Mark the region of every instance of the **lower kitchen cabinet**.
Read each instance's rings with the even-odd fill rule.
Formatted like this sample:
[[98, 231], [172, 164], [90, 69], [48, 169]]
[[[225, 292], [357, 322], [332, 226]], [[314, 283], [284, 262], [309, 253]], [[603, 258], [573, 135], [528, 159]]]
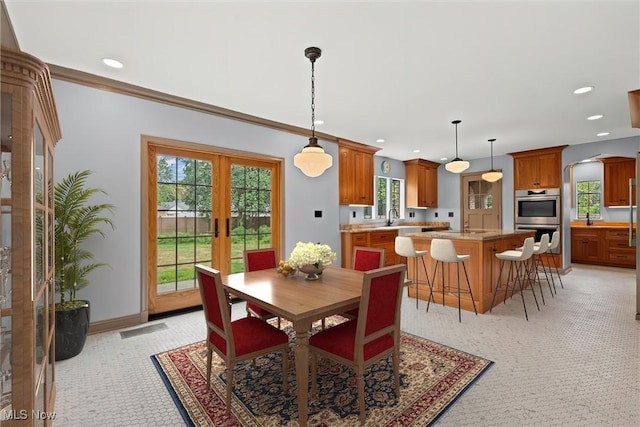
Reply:
[[380, 248], [385, 248], [385, 266], [397, 264], [399, 259], [395, 253], [395, 238], [398, 234], [398, 230], [373, 230], [371, 231], [343, 232], [341, 238], [341, 243], [342, 261], [341, 266], [344, 268], [351, 268], [353, 263], [353, 248], [357, 246]]
[[571, 226], [571, 262], [620, 267], [636, 268], [636, 247], [630, 247], [628, 243], [629, 235], [629, 230], [621, 226], [616, 227], [596, 226], [587, 227], [585, 226], [577, 227]]

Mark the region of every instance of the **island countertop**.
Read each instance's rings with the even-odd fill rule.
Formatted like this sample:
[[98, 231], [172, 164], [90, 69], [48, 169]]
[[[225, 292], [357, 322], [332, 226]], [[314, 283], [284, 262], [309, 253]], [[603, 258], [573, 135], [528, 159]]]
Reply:
[[455, 230], [445, 230], [424, 232], [412, 233], [406, 235], [413, 238], [427, 238], [425, 239], [441, 238], [455, 240], [471, 240], [484, 241], [493, 240], [522, 235], [523, 236], [532, 234], [530, 230], [483, 230], [471, 230], [467, 231]]

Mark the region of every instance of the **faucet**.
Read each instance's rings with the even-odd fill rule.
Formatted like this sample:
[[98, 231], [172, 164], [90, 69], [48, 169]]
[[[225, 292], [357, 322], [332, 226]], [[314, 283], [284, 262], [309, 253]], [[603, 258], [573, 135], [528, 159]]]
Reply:
[[590, 219], [588, 211], [586, 214], [586, 218], [587, 220], [586, 225], [588, 226], [592, 225], [592, 221]]
[[388, 218], [386, 224], [387, 226], [391, 226], [393, 224], [392, 215], [394, 212], [397, 219], [399, 216], [398, 212], [395, 208], [391, 208], [388, 213]]

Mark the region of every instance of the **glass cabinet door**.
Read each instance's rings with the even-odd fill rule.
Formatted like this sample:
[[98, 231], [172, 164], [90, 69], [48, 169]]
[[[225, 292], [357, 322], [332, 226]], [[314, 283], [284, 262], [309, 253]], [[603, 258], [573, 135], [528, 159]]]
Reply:
[[0, 329], [0, 424], [10, 416], [12, 408], [12, 304], [11, 257], [11, 225], [12, 221], [11, 188], [11, 154], [13, 146], [12, 141], [12, 94], [3, 92], [1, 96], [0, 175]]

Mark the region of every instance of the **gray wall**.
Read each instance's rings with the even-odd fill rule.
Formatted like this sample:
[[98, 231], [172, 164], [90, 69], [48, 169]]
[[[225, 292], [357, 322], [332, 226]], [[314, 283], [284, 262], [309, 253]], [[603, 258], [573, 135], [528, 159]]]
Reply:
[[[109, 231], [106, 238], [89, 242], [97, 260], [111, 265], [93, 272], [90, 278], [92, 284], [77, 295], [92, 302], [92, 322], [140, 313], [145, 297], [141, 291], [142, 272], [141, 221], [141, 134], [270, 155], [275, 154], [284, 158], [284, 220], [285, 246], [282, 251], [284, 257], [292, 250], [298, 240], [323, 242], [328, 244], [340, 255], [337, 152], [337, 144], [325, 141], [320, 142], [334, 158], [334, 166], [317, 178], [307, 178], [293, 164], [293, 157], [308, 141], [304, 137], [141, 99], [86, 87], [64, 81], [54, 80], [53, 87], [63, 138], [57, 143], [55, 173], [56, 181], [76, 170], [90, 169], [94, 172], [89, 181], [90, 185], [103, 188], [109, 195], [105, 200], [116, 205], [115, 230]], [[314, 218], [314, 210], [323, 210], [323, 218]]]

